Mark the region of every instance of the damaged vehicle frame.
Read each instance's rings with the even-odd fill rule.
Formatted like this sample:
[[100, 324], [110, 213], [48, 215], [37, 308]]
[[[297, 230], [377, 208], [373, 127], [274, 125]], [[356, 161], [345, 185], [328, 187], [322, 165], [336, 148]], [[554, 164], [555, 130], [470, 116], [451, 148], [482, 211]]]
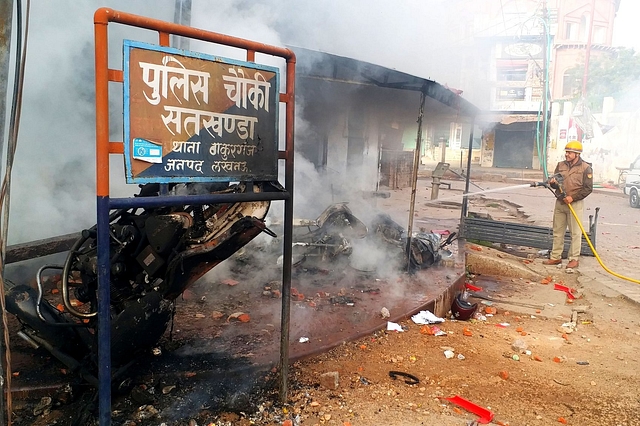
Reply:
[[[174, 301], [179, 295], [207, 272], [241, 248], [262, 232], [275, 236], [266, 226], [264, 221], [270, 206], [268, 192], [273, 192], [273, 199], [282, 199], [283, 189], [276, 183], [237, 183], [220, 190], [220, 184], [187, 183], [169, 186], [170, 195], [200, 195], [257, 193], [259, 201], [233, 202], [117, 209], [109, 215], [109, 237], [110, 297], [112, 378], [118, 380], [135, 359], [135, 355], [153, 347], [164, 333], [175, 312]], [[71, 248], [63, 265], [43, 265], [37, 273], [37, 289], [25, 284], [6, 282], [6, 310], [18, 318], [21, 325], [18, 335], [36, 348], [42, 347], [89, 383], [98, 387], [98, 258], [97, 225], [82, 232]], [[59, 270], [61, 280], [60, 303], [44, 298], [43, 275], [46, 270]], [[143, 184], [137, 197], [154, 197], [160, 194], [160, 184]]]
[[376, 265], [366, 265], [356, 257], [352, 257], [355, 241], [369, 239], [376, 246], [385, 247], [386, 261], [395, 263], [398, 268], [411, 273], [428, 268], [438, 263], [448, 251], [444, 248], [456, 240], [456, 233], [452, 233], [443, 241], [439, 234], [422, 232], [412, 233], [410, 255], [408, 260], [405, 250], [407, 242], [407, 231], [387, 214], [378, 214], [373, 220], [369, 228], [351, 212], [346, 202], [331, 204], [314, 220], [302, 219], [294, 221], [293, 249], [294, 266], [328, 264], [339, 267], [347, 264], [360, 272], [372, 272]]
[[[109, 242], [111, 340], [114, 384], [127, 383], [124, 374], [139, 354], [154, 347], [165, 332], [175, 313], [175, 299], [207, 272], [242, 248], [262, 232], [277, 237], [264, 223], [271, 201], [259, 201], [194, 205], [178, 205], [114, 210], [110, 215]], [[37, 271], [37, 289], [25, 284], [7, 282], [6, 301], [7, 311], [15, 315], [21, 325], [19, 336], [36, 348], [43, 348], [90, 384], [98, 387], [98, 309], [97, 236], [95, 226], [84, 231], [74, 243], [62, 265], [44, 265]], [[386, 214], [378, 215], [368, 229], [351, 211], [345, 202], [330, 205], [316, 220], [299, 220], [295, 223], [293, 239], [295, 266], [312, 263], [331, 264], [333, 268], [349, 265], [354, 240], [369, 238], [389, 248], [390, 260], [405, 262], [406, 231]], [[454, 240], [455, 232], [442, 242], [439, 234], [415, 233], [412, 238], [409, 273], [436, 265], [446, 247]], [[221, 190], [213, 185], [189, 183], [171, 187], [172, 194], [223, 194], [244, 193], [248, 184], [240, 183]], [[45, 295], [43, 277], [49, 269], [60, 273], [60, 291], [58, 296]], [[278, 183], [253, 183], [253, 191], [264, 196], [266, 192], [283, 193]], [[159, 184], [142, 185], [138, 198], [159, 196]]]

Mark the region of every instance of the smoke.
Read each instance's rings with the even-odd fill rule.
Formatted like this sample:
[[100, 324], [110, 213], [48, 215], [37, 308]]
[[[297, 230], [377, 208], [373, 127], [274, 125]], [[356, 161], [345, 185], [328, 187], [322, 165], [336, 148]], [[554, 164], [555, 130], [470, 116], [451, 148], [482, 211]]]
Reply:
[[[9, 240], [11, 244], [73, 232], [95, 223], [95, 136], [93, 30], [93, 13], [101, 6], [167, 21], [173, 20], [174, 2], [169, 0], [150, 2], [131, 0], [95, 0], [80, 2], [66, 0], [53, 3], [37, 2], [32, 3], [21, 127], [13, 175]], [[454, 55], [445, 54], [448, 42], [460, 37], [446, 30], [452, 18], [450, 1], [408, 1], [401, 4], [383, 1], [311, 2], [265, 0], [255, 1], [218, 1], [214, 3], [193, 0], [192, 26], [274, 45], [296, 45], [360, 59], [447, 82], [453, 86], [451, 70], [456, 69]], [[302, 158], [298, 156], [296, 170], [300, 203], [296, 202], [296, 212], [304, 216], [319, 213], [330, 199], [343, 198], [336, 190], [348, 188], [341, 183], [351, 178], [326, 171], [321, 176]], [[112, 23], [110, 27], [110, 68], [121, 69], [122, 38], [127, 38], [156, 43], [157, 34]], [[111, 84], [111, 140], [121, 140], [121, 86]], [[122, 160], [112, 156], [112, 196], [131, 196], [138, 188], [124, 186]], [[192, 40], [190, 49], [237, 59], [245, 59], [242, 51]], [[301, 144], [311, 132], [299, 114], [297, 121], [296, 143]], [[283, 67], [282, 59], [257, 54], [257, 62]], [[308, 207], [312, 197], [317, 208]], [[305, 99], [298, 99], [299, 110]]]
[[[173, 17], [173, 2], [167, 1], [150, 3], [142, 1], [94, 1], [78, 2], [67, 0], [54, 2], [32, 2], [30, 16], [21, 123], [15, 162], [12, 177], [11, 211], [8, 243], [12, 244], [74, 232], [92, 225], [96, 220], [95, 199], [95, 100], [93, 30], [93, 14], [101, 5], [166, 20]], [[145, 38], [138, 31], [123, 32], [121, 28], [113, 28], [112, 34], [114, 41], [111, 46], [112, 68], [122, 68], [115, 59], [121, 51], [122, 37]], [[123, 189], [123, 175], [122, 162], [114, 160], [112, 183], [113, 194], [132, 195], [133, 188]], [[121, 124], [117, 119], [122, 107], [117, 95], [113, 99], [112, 140], [122, 140]], [[147, 33], [147, 41], [152, 40]]]

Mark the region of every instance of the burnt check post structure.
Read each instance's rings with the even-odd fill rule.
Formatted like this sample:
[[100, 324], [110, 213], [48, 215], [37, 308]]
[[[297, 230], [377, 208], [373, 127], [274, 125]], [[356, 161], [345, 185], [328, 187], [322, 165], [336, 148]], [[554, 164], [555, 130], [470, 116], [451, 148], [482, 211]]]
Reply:
[[[110, 258], [109, 242], [110, 210], [127, 208], [284, 200], [284, 255], [283, 270], [280, 363], [280, 397], [285, 400], [287, 392], [288, 356], [293, 204], [294, 102], [295, 56], [291, 50], [103, 8], [95, 11], [96, 133], [98, 275], [98, 293], [99, 425], [111, 425]], [[108, 25], [113, 22], [158, 32], [158, 46], [129, 40], [124, 43], [123, 70], [110, 69], [108, 65]], [[160, 196], [110, 199], [109, 154], [124, 154], [127, 183], [160, 183]], [[175, 35], [246, 50], [246, 61], [237, 61], [169, 48], [170, 35]], [[124, 140], [120, 142], [109, 141], [109, 82], [124, 83]], [[248, 182], [245, 192], [198, 195], [169, 195], [169, 184], [198, 182], [209, 183], [240, 182]], [[280, 70], [255, 63], [256, 52], [282, 58], [285, 63], [285, 93], [280, 93]], [[252, 183], [270, 181], [277, 187], [279, 159], [284, 161], [284, 190], [268, 192], [254, 192]], [[285, 106], [285, 150], [278, 150], [278, 114], [282, 102]], [[153, 255], [142, 260], [152, 265]]]

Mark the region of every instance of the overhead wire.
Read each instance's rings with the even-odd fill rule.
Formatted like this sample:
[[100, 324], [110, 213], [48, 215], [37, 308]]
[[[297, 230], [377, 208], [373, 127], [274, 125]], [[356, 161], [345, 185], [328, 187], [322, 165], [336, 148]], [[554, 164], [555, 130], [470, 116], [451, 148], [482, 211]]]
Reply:
[[[0, 192], [0, 205], [2, 209], [2, 228], [0, 234], [0, 306], [2, 310], [3, 333], [5, 349], [6, 370], [6, 405], [7, 425], [11, 425], [12, 404], [11, 387], [11, 380], [12, 376], [10, 342], [7, 320], [5, 297], [5, 266], [10, 207], [10, 194], [11, 174], [17, 146], [21, 113], [27, 46], [26, 41], [28, 34], [30, 7], [30, 0], [26, 0], [26, 12], [23, 18], [22, 0], [16, 0], [16, 47], [14, 81], [10, 116], [9, 137], [7, 148], [7, 154], [4, 178]], [[23, 19], [24, 21], [24, 34], [23, 31]]]

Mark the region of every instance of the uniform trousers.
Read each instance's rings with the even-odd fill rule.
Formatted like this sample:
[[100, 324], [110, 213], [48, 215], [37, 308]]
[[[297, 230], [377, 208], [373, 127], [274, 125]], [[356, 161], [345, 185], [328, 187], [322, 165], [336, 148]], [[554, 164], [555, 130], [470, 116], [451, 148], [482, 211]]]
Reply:
[[[553, 219], [553, 247], [550, 255], [550, 259], [560, 259], [564, 248], [564, 238], [565, 232], [568, 226], [571, 236], [571, 242], [568, 254], [568, 260], [579, 260], [581, 248], [581, 240], [582, 232], [576, 220], [573, 216], [567, 204], [560, 200], [556, 200], [555, 205]], [[578, 218], [582, 219], [584, 207], [584, 200], [574, 201], [571, 204]]]

